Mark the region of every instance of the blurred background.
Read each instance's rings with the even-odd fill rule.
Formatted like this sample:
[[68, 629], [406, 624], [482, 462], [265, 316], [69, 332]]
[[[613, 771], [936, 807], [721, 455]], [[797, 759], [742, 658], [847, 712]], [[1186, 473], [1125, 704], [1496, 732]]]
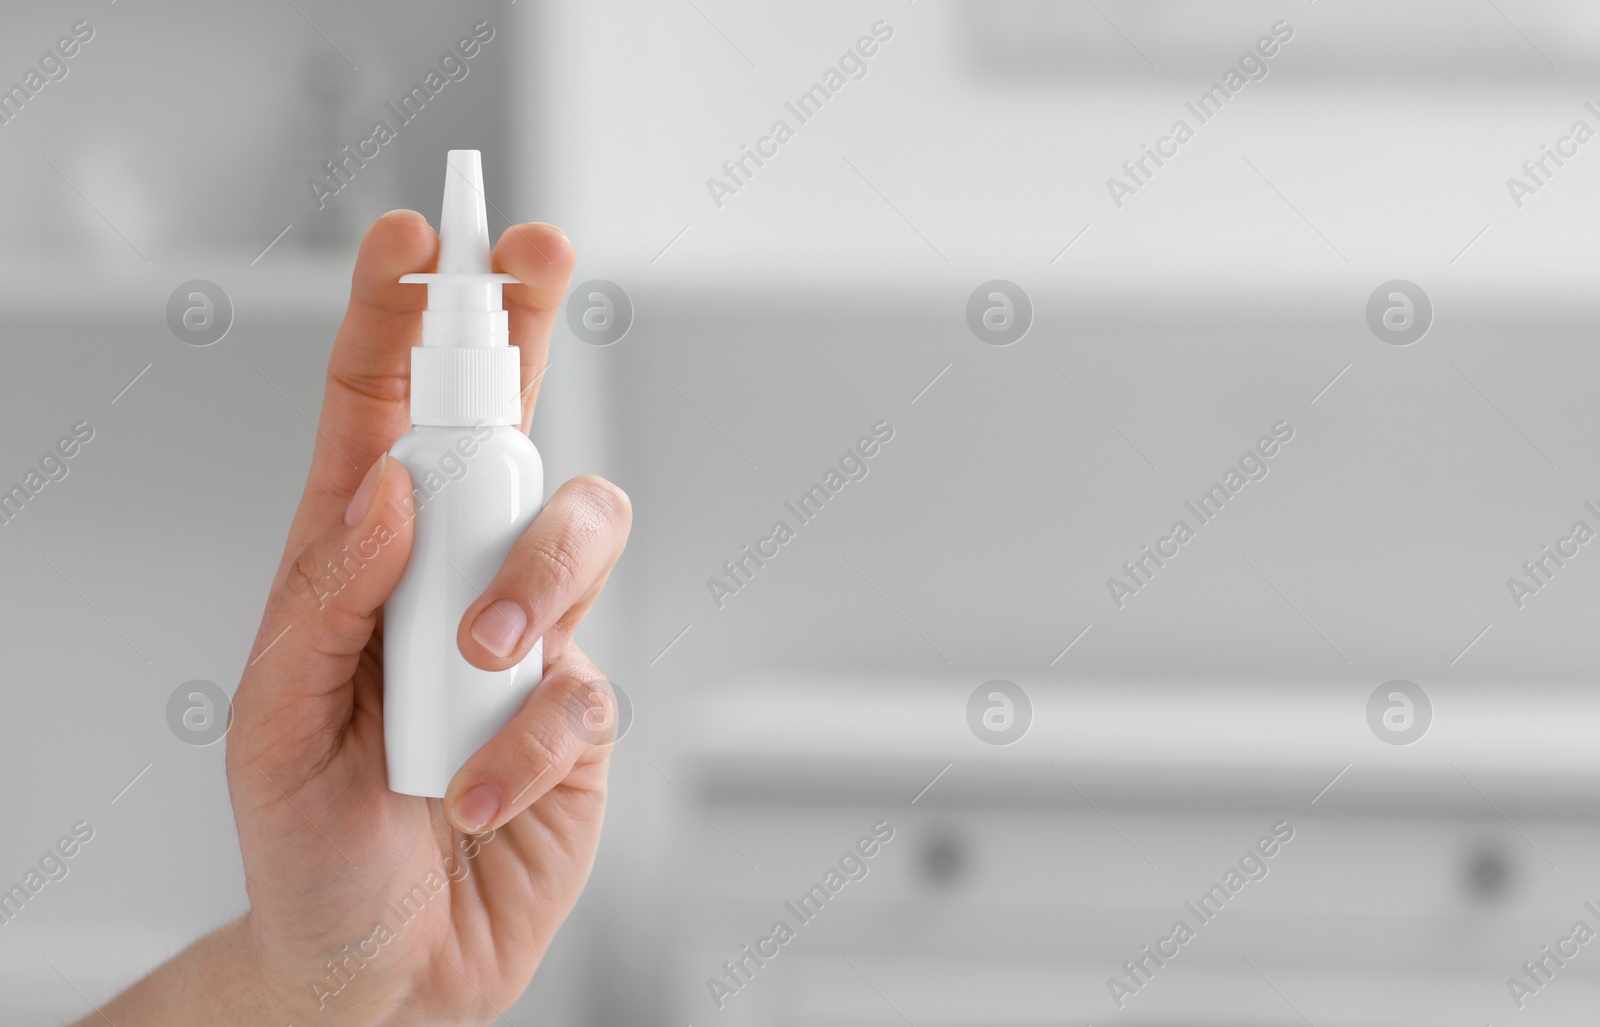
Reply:
[[[768, 4], [675, 0], [648, 3], [33, 2], [6, 8], [0, 86], [35, 79], [0, 117], [1, 485], [19, 483], [58, 437], [88, 420], [94, 439], [0, 534], [4, 701], [0, 708], [0, 887], [19, 879], [73, 822], [92, 824], [94, 841], [0, 933], [0, 1003], [10, 1024], [57, 1024], [87, 1012], [246, 903], [220, 745], [193, 746], [168, 727], [167, 697], [194, 678], [236, 687], [309, 461], [324, 369], [364, 226], [397, 206], [437, 217], [444, 150], [482, 149], [492, 231], [524, 219], [559, 223], [576, 243], [580, 284], [556, 334], [533, 431], [551, 483], [598, 472], [626, 488], [637, 512], [629, 551], [579, 640], [632, 701], [595, 876], [510, 1023], [862, 1025], [1581, 1023], [1600, 999], [1600, 956], [1579, 951], [1520, 993], [1508, 985], [1583, 921], [1600, 933], [1600, 704], [1593, 689], [1600, 558], [1573, 540], [1575, 521], [1600, 531], [1594, 223], [1600, 211], [1600, 11], [1585, 3], [1097, 0]], [[893, 841], [721, 1009], [707, 986], [880, 820]], [[229, 332], [210, 346], [168, 325], [168, 297], [194, 279], [229, 297]], [[881, 421], [894, 437], [805, 525], [786, 510]], [[1293, 437], [1205, 524], [1189, 508], [1283, 421]], [[1187, 908], [1284, 823], [1294, 834], [1212, 921]], [[781, 518], [797, 533], [732, 596], [709, 586]], [[403, 124], [391, 110], [479, 25], [480, 50]], [[1182, 918], [1198, 931], [1158, 970], [1125, 976]], [[375, 158], [328, 171], [381, 120], [398, 128]], [[1147, 559], [1180, 518], [1196, 530], [1160, 567]], [[40, 59], [80, 24], [65, 76]], [[622, 338], [591, 328], [608, 308], [632, 311]]]

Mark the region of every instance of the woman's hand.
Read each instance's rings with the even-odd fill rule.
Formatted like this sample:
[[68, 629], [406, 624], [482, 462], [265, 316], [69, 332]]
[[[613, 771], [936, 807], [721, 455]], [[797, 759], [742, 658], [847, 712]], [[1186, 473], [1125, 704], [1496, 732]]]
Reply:
[[[514, 666], [542, 636], [546, 677], [511, 723], [460, 770], [443, 801], [395, 794], [386, 788], [383, 725], [382, 607], [402, 576], [411, 547], [409, 475], [386, 451], [408, 427], [409, 349], [418, 343], [426, 290], [397, 278], [434, 267], [439, 239], [419, 214], [399, 210], [370, 228], [357, 261], [350, 304], [332, 353], [312, 468], [233, 708], [226, 763], [251, 906], [249, 913], [193, 946], [105, 1009], [117, 1024], [486, 1024], [516, 1001], [577, 898], [592, 866], [601, 825], [614, 710], [612, 691], [572, 638], [624, 548], [632, 517], [622, 490], [598, 478], [576, 478], [557, 490], [479, 599], [463, 614], [457, 643], [468, 662], [491, 671]], [[512, 341], [522, 350], [525, 430], [574, 258], [567, 237], [549, 225], [527, 224], [508, 229], [494, 251], [494, 268], [521, 280], [504, 288]], [[346, 547], [363, 555], [358, 567], [345, 560]]]

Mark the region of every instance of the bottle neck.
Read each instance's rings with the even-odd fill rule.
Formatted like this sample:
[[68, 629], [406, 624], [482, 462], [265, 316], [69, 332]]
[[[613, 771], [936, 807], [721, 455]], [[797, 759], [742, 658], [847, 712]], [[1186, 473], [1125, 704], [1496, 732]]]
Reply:
[[436, 310], [429, 307], [422, 315], [422, 346], [427, 347], [468, 348], [478, 349], [509, 348], [509, 315], [504, 309], [486, 310]]

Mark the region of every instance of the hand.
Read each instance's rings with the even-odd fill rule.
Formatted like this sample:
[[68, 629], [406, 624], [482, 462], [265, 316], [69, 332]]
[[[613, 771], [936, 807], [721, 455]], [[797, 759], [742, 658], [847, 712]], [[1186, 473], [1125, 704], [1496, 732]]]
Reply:
[[[106, 1008], [116, 1023], [472, 1024], [489, 1022], [518, 998], [581, 890], [593, 863], [601, 824], [615, 704], [609, 688], [572, 639], [623, 550], [632, 518], [623, 492], [600, 478], [575, 478], [555, 492], [484, 593], [463, 615], [457, 644], [470, 663], [492, 671], [514, 666], [542, 636], [546, 676], [513, 721], [460, 769], [443, 801], [395, 794], [386, 788], [383, 726], [382, 605], [399, 582], [411, 548], [411, 526], [392, 512], [408, 501], [411, 483], [402, 464], [383, 455], [408, 426], [409, 350], [419, 342], [425, 289], [396, 282], [402, 274], [433, 268], [439, 240], [420, 214], [403, 211], [387, 214], [368, 231], [357, 260], [350, 303], [333, 349], [312, 467], [252, 652], [234, 701], [226, 764], [251, 907], [248, 914], [191, 948]], [[550, 225], [528, 224], [508, 229], [494, 251], [494, 268], [521, 280], [504, 288], [512, 341], [520, 347], [524, 382], [536, 382], [573, 265], [570, 242]], [[526, 623], [503, 656], [477, 641], [475, 618], [498, 601]], [[390, 538], [341, 587], [326, 567], [383, 526]], [[536, 386], [525, 393], [523, 429], [531, 417]], [[504, 625], [499, 606], [487, 616]]]

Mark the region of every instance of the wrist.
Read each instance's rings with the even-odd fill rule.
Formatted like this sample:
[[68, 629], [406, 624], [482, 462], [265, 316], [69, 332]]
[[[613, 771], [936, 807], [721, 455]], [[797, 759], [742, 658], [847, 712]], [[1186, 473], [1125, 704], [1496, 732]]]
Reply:
[[262, 1021], [276, 1027], [288, 1022], [316, 1027], [402, 1027], [408, 1023], [399, 1011], [406, 1007], [406, 989], [396, 989], [392, 975], [358, 975], [337, 962], [337, 954], [294, 952], [295, 946], [273, 936], [271, 929], [251, 912], [239, 918], [235, 954], [236, 962], [251, 975], [257, 1006], [271, 1015]]
[[221, 1023], [280, 1027], [286, 1021], [278, 1014], [290, 997], [287, 992], [275, 993], [274, 976], [264, 972], [265, 965], [247, 914], [222, 925], [181, 951], [75, 1027], [96, 1027], [107, 1018], [121, 1027], [208, 1027]]
[[259, 919], [250, 910], [229, 925], [231, 932], [232, 961], [250, 978], [253, 1003], [264, 1013], [270, 1013], [273, 1019], [292, 1023], [295, 1016], [303, 1014], [307, 991], [303, 986], [299, 989], [294, 988], [287, 962], [278, 955], [279, 948], [271, 944]]

